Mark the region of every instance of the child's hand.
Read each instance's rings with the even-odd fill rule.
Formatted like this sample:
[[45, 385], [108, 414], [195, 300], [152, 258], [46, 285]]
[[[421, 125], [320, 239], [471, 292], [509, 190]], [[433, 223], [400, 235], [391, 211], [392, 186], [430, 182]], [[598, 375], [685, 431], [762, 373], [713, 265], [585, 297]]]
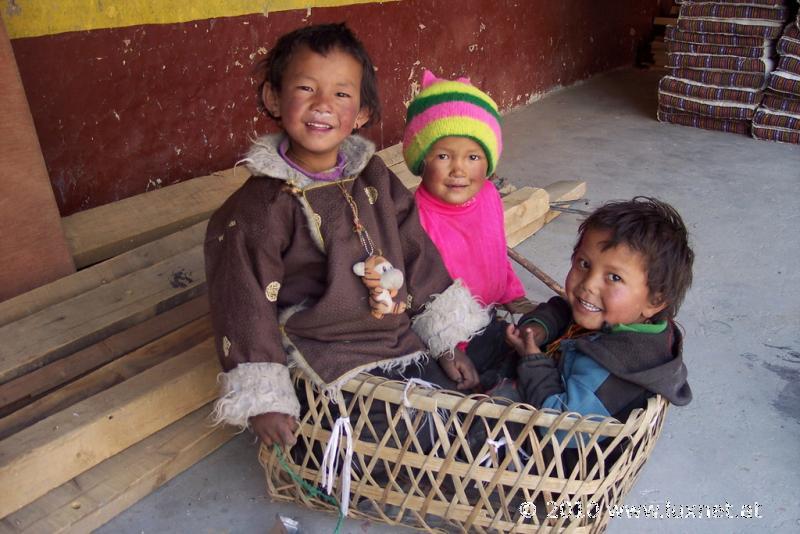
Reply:
[[537, 323], [529, 323], [518, 328], [521, 334], [524, 339], [526, 332], [532, 332], [533, 336], [533, 340], [537, 347], [541, 347], [545, 340], [546, 340], [547, 334], [543, 326]]
[[280, 446], [292, 446], [297, 442], [294, 433], [298, 427], [297, 420], [292, 416], [287, 414], [276, 412], [269, 412], [249, 418], [254, 431], [264, 444], [269, 447], [276, 443]]
[[461, 350], [455, 350], [453, 359], [449, 359], [447, 355], [441, 356], [438, 360], [439, 364], [449, 378], [457, 383], [457, 390], [463, 390], [475, 388], [479, 383], [479, 377], [476, 368], [470, 359]]
[[544, 331], [540, 325], [528, 325], [518, 328], [512, 324], [509, 324], [506, 330], [506, 340], [520, 356], [524, 356], [532, 354], [539, 354], [541, 351], [537, 343], [537, 329]]

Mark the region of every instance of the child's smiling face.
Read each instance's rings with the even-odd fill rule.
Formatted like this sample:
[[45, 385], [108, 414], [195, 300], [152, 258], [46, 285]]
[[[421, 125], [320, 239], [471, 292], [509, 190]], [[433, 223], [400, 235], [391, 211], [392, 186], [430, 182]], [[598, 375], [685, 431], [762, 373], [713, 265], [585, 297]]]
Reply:
[[449, 136], [439, 139], [429, 150], [424, 160], [424, 168], [422, 178], [424, 186], [428, 192], [444, 202], [457, 205], [465, 203], [474, 197], [481, 189], [486, 181], [488, 163], [483, 150], [479, 144], [467, 137]]
[[307, 171], [318, 172], [330, 169], [335, 166], [339, 147], [345, 138], [369, 119], [369, 110], [362, 108], [360, 101], [362, 66], [353, 56], [337, 48], [333, 48], [324, 56], [304, 46], [294, 52], [283, 74], [280, 93], [268, 85], [264, 91], [264, 100], [270, 112], [280, 119], [281, 125], [289, 138], [290, 144], [287, 154], [292, 160]]
[[649, 291], [645, 261], [642, 254], [623, 244], [603, 250], [605, 244], [611, 235], [608, 230], [587, 229], [579, 245], [573, 254], [572, 265], [566, 280], [566, 295], [572, 311], [574, 321], [579, 325], [590, 330], [599, 330], [605, 322], [612, 326], [619, 324], [642, 323], [666, 307], [666, 303], [654, 304]]

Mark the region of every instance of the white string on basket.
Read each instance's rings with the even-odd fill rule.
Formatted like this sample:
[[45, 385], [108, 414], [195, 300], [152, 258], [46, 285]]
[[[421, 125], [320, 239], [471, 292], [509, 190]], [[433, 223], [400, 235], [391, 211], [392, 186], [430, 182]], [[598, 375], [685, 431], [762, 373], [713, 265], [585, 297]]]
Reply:
[[[505, 447], [507, 444], [506, 438], [504, 436], [498, 440], [487, 439], [486, 442], [494, 451], [495, 455], [499, 455], [500, 448]], [[484, 467], [492, 467], [491, 456], [491, 452], [488, 452], [477, 462]], [[528, 461], [531, 457], [526, 452], [520, 449], [516, 449], [524, 463]], [[512, 463], [510, 467], [514, 467]]]
[[[407, 380], [403, 393], [403, 404], [409, 411], [410, 416], [413, 417], [413, 415], [416, 411], [408, 397], [409, 390], [415, 385], [426, 388], [433, 389], [442, 389], [439, 385], [417, 378], [411, 378]], [[425, 414], [425, 420], [420, 429], [427, 425], [429, 430], [430, 440], [431, 447], [435, 442], [435, 431], [432, 411]], [[437, 415], [442, 419], [442, 415], [437, 411]]]
[[351, 469], [353, 450], [352, 428], [349, 417], [339, 417], [335, 422], [331, 432], [331, 436], [327, 444], [320, 468], [322, 475], [321, 484], [328, 494], [332, 495], [334, 481], [337, 473], [339, 457], [339, 444], [343, 434], [346, 440], [345, 457], [341, 475], [341, 500], [340, 507], [342, 515], [347, 516], [349, 507], [351, 478]]

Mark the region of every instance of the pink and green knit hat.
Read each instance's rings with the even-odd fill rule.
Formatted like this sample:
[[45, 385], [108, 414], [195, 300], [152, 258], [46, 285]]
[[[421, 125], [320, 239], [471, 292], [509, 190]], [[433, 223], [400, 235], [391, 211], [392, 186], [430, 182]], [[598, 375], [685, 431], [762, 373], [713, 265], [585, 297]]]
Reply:
[[488, 161], [487, 176], [492, 174], [502, 151], [502, 136], [499, 111], [496, 104], [488, 95], [471, 84], [468, 78], [460, 78], [454, 81], [440, 79], [427, 70], [423, 74], [421, 91], [410, 104], [407, 112], [406, 125], [403, 142], [403, 154], [408, 167], [416, 176], [421, 174], [423, 160], [433, 144], [443, 137], [452, 136], [468, 137], [478, 143], [482, 148]]

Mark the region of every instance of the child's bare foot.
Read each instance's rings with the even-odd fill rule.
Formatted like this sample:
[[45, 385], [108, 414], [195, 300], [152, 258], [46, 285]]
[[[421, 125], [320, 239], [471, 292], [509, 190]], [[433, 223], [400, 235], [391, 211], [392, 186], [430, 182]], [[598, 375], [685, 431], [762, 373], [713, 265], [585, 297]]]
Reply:
[[540, 353], [541, 351], [534, 339], [534, 331], [531, 329], [520, 329], [512, 324], [509, 324], [506, 330], [506, 340], [519, 355], [523, 356]]

